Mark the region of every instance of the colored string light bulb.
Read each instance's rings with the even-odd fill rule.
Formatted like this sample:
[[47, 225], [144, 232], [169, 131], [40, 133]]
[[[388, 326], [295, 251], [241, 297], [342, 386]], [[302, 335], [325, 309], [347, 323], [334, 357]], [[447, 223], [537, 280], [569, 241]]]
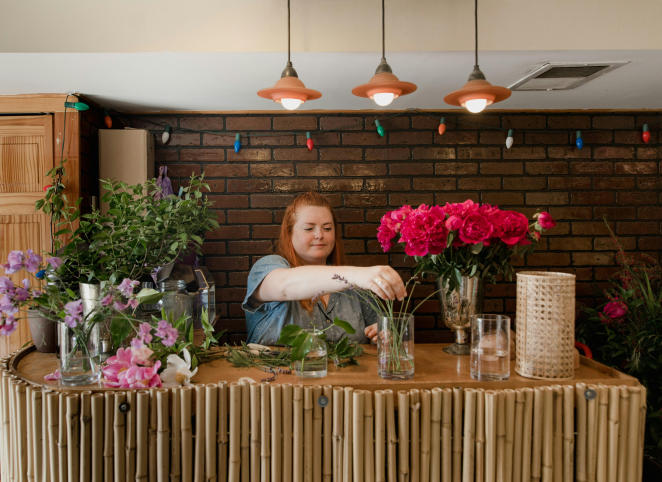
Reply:
[[379, 136], [384, 137], [385, 135], [385, 131], [380, 122], [377, 118], [375, 121], [376, 128], [379, 135]]
[[648, 143], [650, 139], [650, 134], [648, 124], [644, 124], [643, 127], [643, 129], [642, 138], [645, 143]]
[[104, 122], [107, 128], [110, 129], [112, 128], [112, 120], [111, 118], [108, 110], [104, 109]]
[[65, 108], [73, 108], [79, 111], [84, 111], [89, 109], [88, 105], [82, 102], [64, 102]]
[[310, 132], [306, 132], [306, 137], [307, 139], [306, 144], [310, 152], [313, 148], [314, 147], [314, 143], [311, 137], [311, 133]]
[[240, 152], [241, 148], [241, 137], [239, 133], [237, 133], [235, 137], [234, 148], [235, 152], [238, 153]]
[[167, 144], [170, 138], [171, 126], [168, 124], [167, 124], [164, 131], [162, 135], [162, 142], [163, 144]]
[[513, 136], [513, 130], [509, 128], [507, 138], [505, 144], [508, 150], [509, 149], [512, 147], [514, 141]]
[[581, 131], [577, 131], [576, 140], [576, 145], [578, 149], [582, 149], [582, 148], [584, 144]]
[[443, 135], [446, 129], [445, 118], [446, 117], [442, 117], [440, 120], [440, 123], [438, 129], [439, 135]]

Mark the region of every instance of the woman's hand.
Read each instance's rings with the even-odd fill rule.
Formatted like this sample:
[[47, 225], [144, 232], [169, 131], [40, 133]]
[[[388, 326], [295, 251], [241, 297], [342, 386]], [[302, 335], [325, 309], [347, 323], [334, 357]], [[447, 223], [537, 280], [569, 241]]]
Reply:
[[365, 328], [365, 335], [369, 338], [376, 344], [378, 340], [378, 332], [377, 323], [375, 323]]
[[357, 267], [352, 277], [349, 281], [357, 287], [370, 290], [382, 299], [395, 300], [403, 301], [407, 293], [403, 282], [400, 276], [394, 269], [389, 266], [374, 266], [372, 267]]

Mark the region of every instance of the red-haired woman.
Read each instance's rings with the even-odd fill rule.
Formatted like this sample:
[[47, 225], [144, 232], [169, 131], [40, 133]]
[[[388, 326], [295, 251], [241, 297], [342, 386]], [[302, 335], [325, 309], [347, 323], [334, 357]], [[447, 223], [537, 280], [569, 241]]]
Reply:
[[[324, 328], [337, 317], [352, 324], [357, 332], [349, 338], [360, 343], [366, 343], [377, 336], [377, 316], [371, 309], [352, 297], [338, 293], [349, 286], [343, 281], [336, 278], [336, 274], [352, 285], [372, 291], [383, 299], [403, 299], [406, 294], [404, 285], [398, 273], [388, 266], [356, 267], [346, 265], [340, 227], [332, 207], [326, 198], [317, 193], [310, 192], [298, 196], [285, 212], [277, 247], [277, 254], [261, 258], [251, 269], [247, 284], [247, 294], [242, 306], [245, 311], [249, 342], [275, 346], [284, 325], [293, 324], [306, 328]], [[345, 332], [336, 326], [326, 331], [329, 341], [336, 341], [343, 337]]]

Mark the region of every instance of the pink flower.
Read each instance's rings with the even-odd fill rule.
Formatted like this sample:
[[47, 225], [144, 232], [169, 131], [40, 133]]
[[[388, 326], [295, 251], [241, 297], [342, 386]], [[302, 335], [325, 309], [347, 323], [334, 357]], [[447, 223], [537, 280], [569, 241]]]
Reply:
[[161, 387], [161, 382], [157, 372], [160, 367], [160, 362], [158, 361], [151, 367], [138, 366], [149, 363], [148, 358], [153, 352], [145, 347], [142, 347], [147, 351], [118, 348], [117, 355], [108, 359], [107, 364], [102, 370], [104, 377], [105, 386], [123, 388], [142, 388]]
[[471, 200], [467, 200], [463, 203], [459, 203], [449, 204], [448, 202], [444, 208], [444, 211], [451, 216], [455, 215], [463, 219], [472, 214], [478, 210], [479, 206]]
[[162, 339], [163, 345], [168, 346], [172, 346], [176, 342], [179, 335], [178, 330], [171, 325], [167, 320], [162, 320], [158, 322], [156, 332], [155, 331], [156, 336]]
[[556, 222], [548, 212], [542, 212], [537, 215], [537, 222], [540, 226], [542, 228], [546, 230], [556, 227]]
[[65, 324], [70, 328], [75, 328], [82, 320], [83, 308], [82, 304], [82, 300], [77, 300], [67, 303], [64, 308], [66, 313], [65, 318]]
[[0, 312], [8, 316], [12, 315], [18, 312], [18, 308], [12, 299], [7, 293], [0, 298]]
[[5, 270], [5, 274], [10, 275], [15, 273], [19, 271], [23, 268], [23, 264], [25, 260], [25, 254], [21, 251], [16, 250], [10, 252], [7, 259], [8, 263], [0, 265]]
[[136, 337], [131, 340], [130, 344], [132, 348], [132, 349], [136, 349], [138, 350], [142, 348], [143, 346], [143, 342], [140, 338]]
[[139, 281], [132, 280], [125, 278], [117, 288], [126, 298], [130, 298], [133, 294], [133, 288], [139, 285]]
[[446, 247], [448, 231], [444, 223], [445, 219], [445, 212], [441, 207], [437, 206], [430, 208], [425, 205], [421, 205], [420, 207], [409, 214], [402, 224], [401, 229], [401, 237], [399, 242], [406, 243], [405, 248], [405, 252], [410, 256], [423, 256], [427, 254], [441, 254]]
[[13, 289], [15, 285], [14, 284], [12, 280], [5, 276], [1, 276], [3, 277], [0, 277], [0, 294], [5, 293]]
[[452, 215], [446, 220], [445, 224], [446, 228], [450, 231], [454, 231], [458, 230], [462, 227], [463, 221], [459, 216], [455, 215]]
[[119, 301], [114, 303], [114, 308], [119, 311], [122, 311], [131, 306], [134, 310], [138, 307], [139, 303], [137, 299], [129, 299], [126, 304], [119, 302]]
[[55, 270], [56, 269], [60, 267], [62, 263], [62, 259], [58, 257], [52, 257], [46, 260], [48, 264], [52, 266]]
[[17, 326], [17, 322], [12, 314], [8, 314], [0, 312], [0, 335], [4, 336], [8, 336], [12, 334], [16, 330]]
[[143, 388], [161, 387], [162, 385], [160, 378], [157, 372], [161, 364], [158, 360], [153, 367], [145, 367], [133, 366], [121, 374], [119, 378], [120, 388], [130, 388], [134, 389]]
[[29, 291], [23, 288], [18, 288], [15, 290], [14, 299], [17, 301], [24, 301], [28, 299], [30, 295]]
[[462, 241], [469, 244], [487, 243], [493, 231], [492, 223], [484, 216], [476, 213], [477, 214], [472, 214], [466, 217], [462, 226], [459, 231], [459, 236]]
[[603, 311], [606, 316], [612, 319], [616, 319], [621, 318], [628, 312], [628, 308], [626, 304], [619, 300], [615, 300], [606, 304]]
[[106, 307], [110, 305], [113, 301], [113, 298], [111, 294], [108, 294], [102, 298], [101, 302], [102, 306]]
[[528, 232], [528, 220], [525, 215], [514, 211], [499, 211], [492, 216], [491, 220], [495, 228], [495, 237], [499, 237], [504, 243], [511, 246], [517, 244], [521, 241], [526, 242], [525, 238]]
[[43, 258], [39, 255], [35, 254], [32, 249], [27, 249], [27, 258], [24, 264], [25, 270], [31, 273], [34, 273], [38, 271]]
[[397, 234], [395, 230], [393, 221], [390, 217], [389, 212], [382, 217], [380, 226], [377, 230], [377, 238], [381, 245], [384, 252], [389, 251], [393, 244], [392, 240]]
[[62, 377], [61, 376], [60, 370], [55, 370], [54, 372], [45, 376], [44, 375], [44, 380], [58, 380]]
[[138, 338], [145, 343], [150, 343], [152, 340], [151, 330], [152, 328], [150, 324], [146, 322], [140, 324], [138, 334]]

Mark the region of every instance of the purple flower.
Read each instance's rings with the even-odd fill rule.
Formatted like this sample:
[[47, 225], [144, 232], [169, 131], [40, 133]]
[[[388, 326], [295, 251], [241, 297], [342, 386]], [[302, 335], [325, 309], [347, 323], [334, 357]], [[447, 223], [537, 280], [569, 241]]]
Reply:
[[151, 334], [151, 330], [152, 328], [150, 324], [146, 322], [145, 323], [141, 323], [139, 327], [138, 338], [140, 338], [143, 342], [147, 343], [151, 342], [153, 338]]
[[8, 263], [6, 264], [0, 265], [5, 270], [5, 274], [13, 274], [19, 271], [23, 268], [23, 264], [25, 259], [25, 254], [21, 251], [16, 250], [10, 252], [7, 259]]
[[82, 300], [78, 300], [67, 303], [64, 308], [66, 313], [65, 320], [65, 324], [70, 328], [75, 328], [82, 320], [82, 315], [83, 311]]
[[143, 341], [139, 338], [133, 338], [130, 343], [131, 347], [138, 350], [142, 348], [143, 346]]
[[4, 336], [8, 336], [15, 331], [17, 327], [17, 323], [13, 315], [7, 315], [0, 312], [0, 322], [3, 324], [0, 327], [0, 335]]
[[101, 301], [102, 306], [106, 307], [110, 305], [113, 301], [113, 298], [111, 294], [109, 294], [104, 297], [103, 298]]
[[58, 257], [53, 257], [46, 260], [48, 264], [52, 266], [55, 270], [56, 269], [60, 267], [62, 263], [62, 259]]
[[125, 297], [130, 298], [133, 294], [133, 288], [139, 285], [139, 281], [132, 280], [125, 278], [118, 287], [118, 289]]
[[14, 287], [14, 283], [8, 277], [4, 276], [3, 276], [1, 277], [0, 278], [0, 294], [5, 293], [13, 289]]
[[25, 290], [29, 290], [30, 288], [30, 282], [28, 278], [22, 280], [22, 284]]
[[23, 288], [19, 288], [15, 290], [14, 299], [17, 301], [24, 301], [28, 299], [30, 295], [29, 291]]
[[137, 308], [139, 304], [138, 300], [134, 299], [130, 299], [126, 304], [119, 302], [120, 301], [114, 303], [114, 308], [119, 311], [122, 311], [129, 307], [131, 307], [135, 310]]
[[176, 341], [179, 335], [177, 329], [172, 326], [167, 320], [162, 320], [158, 322], [156, 332], [155, 331], [156, 336], [162, 339], [162, 343], [166, 346], [172, 346]]
[[27, 249], [27, 258], [24, 264], [25, 270], [31, 273], [34, 273], [38, 271], [43, 258], [39, 255], [35, 254], [32, 249]]
[[18, 308], [13, 301], [9, 296], [10, 295], [5, 294], [0, 300], [0, 312], [4, 313], [6, 316], [10, 316], [18, 312]]

